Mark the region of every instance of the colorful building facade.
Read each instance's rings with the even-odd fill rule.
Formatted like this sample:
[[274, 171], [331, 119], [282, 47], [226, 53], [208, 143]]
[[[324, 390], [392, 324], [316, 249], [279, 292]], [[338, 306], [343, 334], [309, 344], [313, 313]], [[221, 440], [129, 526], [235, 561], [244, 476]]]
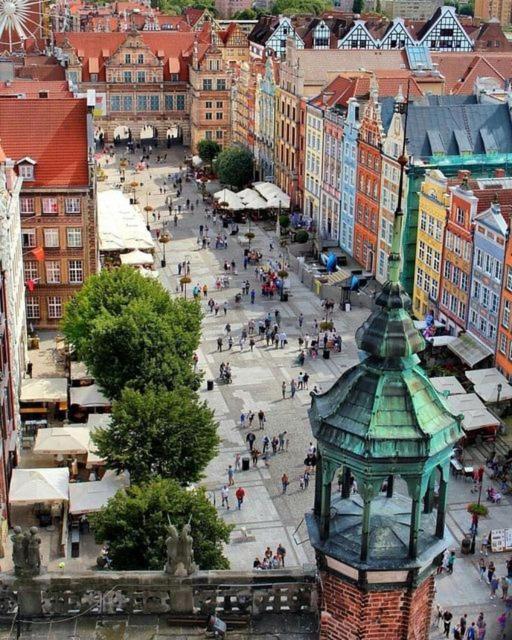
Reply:
[[357, 146], [360, 124], [360, 103], [354, 98], [349, 98], [347, 112], [344, 124], [342, 146], [342, 165], [340, 189], [341, 196], [340, 217], [340, 248], [352, 257], [355, 220], [354, 216], [357, 185]]

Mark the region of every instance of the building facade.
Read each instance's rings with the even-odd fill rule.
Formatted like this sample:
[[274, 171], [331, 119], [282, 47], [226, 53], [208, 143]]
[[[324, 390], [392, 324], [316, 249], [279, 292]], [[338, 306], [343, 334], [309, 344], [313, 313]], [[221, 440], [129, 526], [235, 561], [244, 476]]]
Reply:
[[496, 19], [503, 26], [510, 24], [512, 17], [512, 4], [511, 0], [475, 0], [474, 13], [475, 18], [487, 21], [492, 19]]
[[274, 160], [276, 132], [275, 125], [276, 82], [277, 66], [275, 59], [270, 56], [266, 59], [264, 72], [258, 76], [256, 91], [255, 147], [255, 161], [260, 177], [263, 181], [273, 181], [275, 173]]
[[376, 89], [372, 89], [369, 101], [364, 111], [359, 132], [358, 155], [357, 188], [355, 204], [354, 245], [353, 256], [368, 272], [375, 273], [377, 254], [377, 239], [379, 224], [380, 197], [382, 164], [381, 159], [381, 146], [384, 140], [380, 110], [380, 106]]
[[512, 242], [508, 241], [506, 247], [503, 278], [502, 276], [503, 284], [501, 294], [501, 307], [499, 319], [498, 333], [496, 355], [496, 366], [511, 382], [512, 378], [512, 320], [511, 316], [512, 310]]
[[5, 153], [14, 160], [17, 173], [23, 180], [20, 198], [24, 276], [27, 286], [26, 305], [27, 321], [41, 328], [56, 328], [63, 316], [65, 304], [82, 285], [86, 278], [98, 270], [98, 252], [92, 119], [84, 99], [33, 99], [18, 100], [0, 99], [0, 135]]
[[325, 230], [326, 237], [339, 243], [339, 228], [341, 199], [340, 184], [341, 186], [343, 131], [344, 119], [341, 114], [332, 109], [326, 109], [324, 120], [324, 148], [322, 174], [321, 205], [321, 224], [320, 228]]
[[313, 219], [318, 234], [322, 237], [326, 237], [328, 233], [327, 228], [327, 220], [324, 215], [325, 211], [321, 207], [322, 168], [324, 156], [324, 113], [323, 109], [311, 102], [306, 106], [305, 121], [305, 147], [304, 170], [304, 195], [303, 208], [305, 215]]
[[303, 194], [298, 186], [298, 181], [300, 142], [300, 119], [301, 109], [300, 86], [300, 72], [296, 66], [287, 64], [280, 67], [279, 84], [276, 90], [275, 116], [276, 126], [275, 169], [276, 184], [291, 197], [292, 206], [303, 206]]
[[441, 272], [441, 266], [447, 210], [449, 206], [448, 180], [439, 170], [432, 170], [427, 173], [421, 187], [419, 198], [419, 221], [418, 225], [413, 302], [413, 311], [417, 318], [423, 318], [431, 308], [437, 313]]
[[355, 220], [354, 216], [357, 185], [357, 146], [360, 124], [360, 103], [354, 98], [349, 98], [348, 107], [344, 125], [342, 147], [342, 166], [340, 190], [341, 196], [340, 219], [340, 248], [351, 256], [353, 255], [353, 244]]
[[469, 308], [468, 332], [489, 348], [489, 353], [494, 353], [496, 348], [500, 308], [500, 300], [502, 287], [503, 267], [508, 236], [508, 219], [505, 220], [498, 202], [493, 202], [490, 208], [475, 216], [473, 261], [472, 270], [471, 294]]

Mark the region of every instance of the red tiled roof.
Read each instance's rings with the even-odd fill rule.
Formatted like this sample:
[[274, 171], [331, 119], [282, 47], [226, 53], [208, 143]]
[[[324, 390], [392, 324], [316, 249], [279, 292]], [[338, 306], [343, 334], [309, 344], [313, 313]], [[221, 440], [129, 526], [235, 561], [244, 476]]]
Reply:
[[26, 186], [43, 186], [56, 187], [87, 186], [89, 181], [87, 155], [87, 108], [85, 99], [35, 99], [17, 100], [0, 98], [0, 142], [6, 154], [15, 161], [28, 156], [37, 162], [35, 172], [36, 180]]
[[493, 77], [500, 79], [509, 77], [512, 64], [512, 52], [486, 53], [481, 53], [477, 52], [471, 53], [433, 53], [431, 54], [433, 62], [437, 64], [439, 70], [446, 79], [446, 94], [454, 91], [458, 93], [471, 93], [473, 89], [461, 89], [462, 85], [467, 86], [464, 82], [470, 71], [483, 61], [483, 66], [480, 67], [483, 75]]
[[198, 20], [202, 17], [205, 10], [191, 7], [187, 7], [183, 12], [183, 15], [188, 24], [195, 25]]
[[36, 98], [40, 97], [40, 92], [47, 92], [49, 98], [70, 98], [74, 96], [69, 90], [67, 81], [45, 81], [17, 79], [7, 82], [0, 82], [0, 95], [5, 96], [13, 96], [22, 94], [28, 98]]

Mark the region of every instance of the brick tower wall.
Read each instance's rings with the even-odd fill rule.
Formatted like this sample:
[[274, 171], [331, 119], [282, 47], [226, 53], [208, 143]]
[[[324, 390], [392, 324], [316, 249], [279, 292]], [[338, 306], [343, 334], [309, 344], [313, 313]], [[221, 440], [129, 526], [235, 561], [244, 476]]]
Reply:
[[320, 640], [383, 640], [428, 640], [434, 592], [434, 578], [430, 576], [416, 588], [405, 587], [396, 589], [364, 591], [359, 587], [342, 579], [341, 577], [323, 572], [322, 577], [323, 601], [323, 612], [321, 617]]

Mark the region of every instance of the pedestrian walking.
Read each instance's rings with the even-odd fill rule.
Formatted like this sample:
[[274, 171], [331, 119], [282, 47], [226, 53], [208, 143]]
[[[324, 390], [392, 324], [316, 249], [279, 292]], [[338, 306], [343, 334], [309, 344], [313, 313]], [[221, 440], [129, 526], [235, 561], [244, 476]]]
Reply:
[[276, 551], [281, 565], [284, 569], [285, 565], [285, 562], [286, 550], [282, 543], [279, 543], [279, 544]]
[[467, 640], [477, 640], [477, 629], [475, 625], [475, 624], [474, 620], [469, 628], [468, 627], [467, 634]]
[[255, 345], [255, 341], [253, 337], [251, 337], [249, 341], [250, 349], [252, 353]]
[[282, 383], [281, 389], [282, 387], [282, 399], [285, 399], [286, 397], [286, 383], [284, 380]]
[[240, 416], [240, 425], [243, 429], [245, 427], [245, 423], [246, 417], [244, 412], [242, 412]]
[[237, 500], [237, 505], [239, 510], [241, 509], [246, 493], [244, 489], [242, 487], [238, 487], [238, 488], [235, 493], [235, 496]]
[[501, 583], [502, 595], [501, 600], [506, 600], [508, 596], [509, 582], [508, 578], [505, 576], [503, 576], [500, 581]]
[[248, 444], [249, 449], [251, 452], [253, 451], [254, 443], [256, 439], [255, 433], [249, 432], [246, 437], [246, 441]]
[[223, 343], [223, 339], [222, 337], [218, 337], [217, 340], [217, 351], [222, 352]]
[[235, 456], [235, 471], [240, 471], [241, 469], [241, 454], [239, 453], [238, 452]]
[[496, 575], [493, 575], [493, 576], [490, 582], [490, 598], [493, 599], [496, 597], [496, 592], [499, 587], [500, 582]]
[[285, 447], [285, 440], [287, 435], [287, 431], [286, 431], [279, 433], [278, 437], [279, 441], [279, 451], [284, 451]]
[[453, 574], [455, 560], [456, 556], [455, 555], [455, 551], [451, 551], [448, 558], [447, 563], [447, 570], [448, 574]]
[[303, 388], [307, 390], [308, 390], [309, 375], [306, 371], [303, 375]]
[[277, 451], [279, 444], [279, 440], [277, 436], [274, 436], [271, 441], [272, 451], [274, 456], [277, 452]]
[[480, 557], [479, 560], [478, 564], [479, 568], [479, 578], [481, 582], [484, 578], [486, 573], [487, 566], [486, 568], [486, 563], [483, 557]]
[[295, 399], [294, 398], [296, 391], [296, 386], [295, 379], [292, 378], [291, 382], [290, 383], [290, 393], [291, 399]]
[[281, 476], [282, 489], [282, 493], [285, 494], [286, 494], [287, 488], [289, 485], [289, 479], [286, 473], [283, 473], [282, 478]]
[[174, 227], [177, 227], [178, 225], [178, 217], [176, 213], [174, 215]]
[[223, 306], [224, 314], [226, 317], [228, 306], [228, 305], [227, 301], [224, 301]]
[[487, 579], [489, 583], [490, 584], [495, 572], [495, 566], [493, 561], [490, 561], [487, 568]]
[[234, 470], [231, 464], [230, 466], [229, 464], [227, 474], [228, 472], [228, 485], [231, 486], [235, 484], [234, 477]]
[[261, 429], [263, 429], [266, 421], [266, 417], [265, 414], [261, 408], [258, 413], [259, 427]]
[[307, 489], [309, 485], [310, 478], [310, 474], [309, 471], [306, 470], [304, 473], [304, 485], [305, 489]]
[[249, 427], [250, 429], [252, 426], [252, 425], [254, 418], [254, 412], [251, 410], [250, 410], [248, 415]]
[[231, 328], [230, 323], [227, 323], [225, 326], [225, 331], [228, 336], [231, 332]]
[[229, 506], [229, 490], [227, 485], [224, 485], [221, 490], [221, 506], [224, 507], [224, 505], [227, 509], [231, 508]]
[[303, 325], [304, 319], [303, 312], [299, 314], [298, 323], [299, 327], [301, 330]]
[[264, 454], [267, 452], [270, 445], [270, 440], [268, 436], [269, 435], [265, 435], [262, 440], [262, 450]]
[[252, 289], [250, 293], [250, 296], [251, 304], [253, 304], [255, 303], [255, 299], [256, 293], [254, 289]]
[[230, 335], [228, 339], [228, 350], [231, 350], [233, 345], [233, 339], [231, 335]]
[[443, 614], [443, 619], [444, 631], [445, 637], [449, 638], [450, 628], [453, 616], [451, 612], [449, 610], [445, 610]]

